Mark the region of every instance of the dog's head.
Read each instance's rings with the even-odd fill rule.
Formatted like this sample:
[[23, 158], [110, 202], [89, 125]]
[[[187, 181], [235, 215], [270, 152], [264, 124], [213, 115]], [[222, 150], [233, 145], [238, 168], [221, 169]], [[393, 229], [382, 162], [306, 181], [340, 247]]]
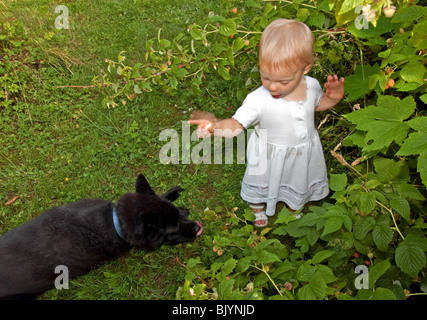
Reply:
[[173, 205], [172, 201], [176, 200], [182, 190], [179, 186], [171, 189], [162, 196], [157, 196], [145, 178], [141, 173], [137, 178], [136, 187], [136, 193], [129, 193], [120, 198], [116, 207], [117, 213], [125, 241], [134, 246], [137, 246], [147, 250], [152, 250], [157, 248], [164, 244], [172, 245], [191, 241], [201, 234], [203, 230], [202, 224], [197, 221], [188, 220], [188, 210], [184, 208]]

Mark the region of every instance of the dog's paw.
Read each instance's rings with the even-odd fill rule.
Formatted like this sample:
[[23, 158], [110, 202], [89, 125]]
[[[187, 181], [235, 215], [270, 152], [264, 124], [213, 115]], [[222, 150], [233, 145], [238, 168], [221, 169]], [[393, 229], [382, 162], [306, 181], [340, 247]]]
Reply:
[[160, 197], [162, 198], [171, 202], [172, 202], [178, 199], [180, 195], [180, 193], [184, 190], [180, 187], [179, 186], [172, 188]]

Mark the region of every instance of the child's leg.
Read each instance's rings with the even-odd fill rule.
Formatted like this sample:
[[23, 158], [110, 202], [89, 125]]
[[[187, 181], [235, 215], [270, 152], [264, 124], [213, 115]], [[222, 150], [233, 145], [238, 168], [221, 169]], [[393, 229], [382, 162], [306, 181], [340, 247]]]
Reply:
[[264, 206], [264, 204], [253, 204], [249, 203], [249, 206], [253, 211], [256, 217], [256, 218], [253, 223], [254, 223], [255, 226], [260, 227], [265, 227], [268, 223], [268, 218], [265, 213]]

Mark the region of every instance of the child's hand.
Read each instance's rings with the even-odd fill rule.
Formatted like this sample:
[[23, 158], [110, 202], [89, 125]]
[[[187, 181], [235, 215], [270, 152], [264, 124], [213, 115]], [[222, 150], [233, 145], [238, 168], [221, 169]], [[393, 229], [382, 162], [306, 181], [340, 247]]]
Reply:
[[337, 103], [343, 98], [344, 94], [344, 80], [345, 80], [342, 76], [339, 80], [337, 75], [336, 74], [333, 76], [329, 75], [327, 78], [327, 82], [325, 84], [326, 91], [325, 94], [329, 99], [336, 102]]
[[213, 123], [207, 120], [190, 120], [187, 122], [191, 124], [195, 124], [198, 126], [197, 129], [197, 134], [198, 138], [205, 138], [210, 136], [213, 135], [214, 131], [214, 128]]
[[197, 134], [199, 138], [205, 138], [210, 136], [214, 134], [215, 124], [216, 120], [217, 121], [216, 117], [212, 114], [207, 112], [199, 111], [194, 111], [190, 117], [190, 119], [188, 123], [197, 125], [198, 126], [197, 130]]

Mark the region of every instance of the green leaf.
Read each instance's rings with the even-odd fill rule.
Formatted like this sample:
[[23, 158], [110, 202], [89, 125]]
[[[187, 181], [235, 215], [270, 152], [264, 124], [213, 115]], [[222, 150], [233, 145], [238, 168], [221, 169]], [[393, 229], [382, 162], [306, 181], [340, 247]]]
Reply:
[[316, 243], [320, 236], [320, 232], [313, 228], [310, 228], [307, 232], [306, 236], [309, 243], [312, 247]]
[[360, 5], [364, 4], [364, 0], [345, 0], [343, 1], [337, 1], [337, 5], [339, 8], [337, 14], [342, 14], [349, 11], [355, 11], [355, 8], [359, 6]]
[[199, 29], [200, 27], [196, 25], [192, 25], [190, 30], [189, 31], [189, 32], [191, 36], [194, 40], [199, 41], [203, 40], [203, 35], [200, 29]]
[[302, 264], [298, 269], [296, 275], [296, 276], [299, 281], [306, 282], [310, 281], [313, 277], [314, 273], [315, 275], [316, 268], [313, 266], [305, 264]]
[[225, 276], [229, 274], [233, 271], [237, 264], [237, 260], [233, 259], [235, 258], [229, 258], [224, 264], [221, 271], [223, 274]]
[[234, 51], [238, 51], [242, 49], [245, 45], [245, 43], [241, 37], [238, 37], [233, 43], [233, 49]]
[[379, 96], [377, 102], [377, 106], [371, 106], [356, 111], [344, 116], [352, 123], [356, 124], [356, 128], [363, 131], [367, 131], [364, 141], [365, 141], [363, 152], [378, 151], [385, 147], [389, 147], [394, 140], [397, 144], [401, 144], [406, 137], [409, 126], [404, 120], [411, 116], [415, 110], [416, 104], [412, 96], [408, 96], [402, 100], [391, 96]]
[[381, 184], [382, 183], [377, 180], [369, 180], [366, 184], [366, 188], [369, 189], [374, 189], [378, 186], [381, 185]]
[[138, 87], [148, 92], [152, 91], [151, 85], [147, 82], [139, 82], [138, 86], [140, 86]]
[[118, 75], [122, 75], [123, 74], [123, 70], [121, 66], [118, 66], [116, 70], [116, 71]]
[[246, 7], [251, 8], [251, 7], [256, 8], [261, 8], [260, 0], [246, 0], [245, 5]]
[[262, 251], [258, 257], [256, 261], [259, 263], [266, 264], [272, 263], [280, 260], [276, 254], [266, 251]]
[[347, 230], [347, 231], [351, 232], [353, 224], [352, 220], [351, 219], [348, 215], [344, 215], [342, 216], [343, 220], [343, 224], [344, 226]]
[[369, 87], [369, 77], [380, 72], [379, 64], [374, 64], [373, 66], [367, 65], [357, 65], [354, 73], [346, 78], [345, 90], [345, 94], [348, 101], [353, 101], [366, 95], [372, 91]]
[[376, 288], [375, 292], [373, 293], [372, 300], [397, 300], [396, 296], [395, 295], [392, 290], [385, 288]]
[[184, 77], [188, 74], [188, 71], [186, 69], [182, 68], [178, 68], [178, 70], [176, 70], [175, 75], [177, 79], [180, 79]]
[[369, 83], [369, 87], [370, 89], [374, 89], [377, 84], [378, 83], [381, 90], [383, 92], [385, 91], [387, 83], [387, 79], [388, 80], [386, 76], [383, 72], [378, 73], [380, 74], [375, 74], [371, 76]]
[[[319, 213], [314, 212], [310, 212], [306, 214], [304, 214], [300, 220], [300, 226], [313, 226], [318, 224], [320, 220], [325, 220], [323, 217], [326, 211], [325, 212]], [[313, 207], [310, 208], [313, 209]]]
[[411, 245], [412, 246], [417, 246], [422, 250], [425, 252], [427, 252], [427, 239], [419, 234], [408, 234], [405, 240], [406, 240], [407, 244]]
[[310, 14], [310, 11], [306, 8], [299, 8], [297, 12], [297, 13], [296, 17], [298, 21], [304, 22]]
[[236, 271], [240, 272], [244, 272], [248, 269], [249, 269], [252, 260], [250, 256], [246, 256], [246, 257], [239, 259], [238, 262], [237, 266]]
[[393, 23], [399, 23], [411, 21], [419, 19], [423, 14], [423, 7], [415, 5], [411, 5], [413, 6], [409, 6], [405, 7], [403, 6], [396, 12], [391, 21]]
[[221, 25], [219, 31], [220, 34], [227, 37], [231, 35], [233, 35], [237, 33], [237, 27], [236, 22], [232, 19], [226, 19]]
[[412, 277], [415, 278], [422, 269], [426, 267], [426, 256], [423, 250], [419, 246], [411, 244], [409, 241], [405, 240], [399, 244], [396, 250], [395, 255], [395, 260], [398, 267], [404, 272], [408, 274]]
[[415, 130], [422, 132], [427, 132], [427, 117], [423, 116], [425, 117], [418, 117], [408, 121], [409, 126]]
[[317, 12], [314, 14], [310, 15], [308, 22], [309, 25], [314, 26], [318, 28], [323, 28], [325, 23], [326, 18], [324, 14], [321, 12]]
[[418, 131], [413, 133], [409, 134], [408, 138], [405, 140], [397, 154], [402, 156], [413, 155], [419, 155], [418, 160], [417, 170], [420, 174], [423, 182], [427, 187], [427, 117], [419, 117], [411, 120], [407, 122], [409, 126]]
[[187, 261], [186, 267], [187, 269], [191, 268], [200, 263], [201, 263], [201, 261], [197, 259], [191, 258]]
[[326, 235], [334, 232], [338, 230], [342, 227], [343, 220], [342, 217], [338, 216], [332, 216], [326, 221], [324, 230], [321, 236], [322, 237]]
[[[367, 29], [363, 28], [358, 28], [363, 21], [359, 21], [359, 25], [356, 23], [351, 23], [346, 27], [346, 31], [347, 31], [355, 36], [360, 39], [368, 39], [367, 45], [374, 44], [386, 45], [385, 39], [381, 35], [385, 34], [393, 30], [393, 26], [390, 21], [390, 19], [383, 16], [379, 16], [376, 27], [369, 26]], [[362, 10], [359, 10], [360, 14], [362, 13]]]
[[275, 7], [270, 3], [267, 3], [265, 6], [264, 13], [263, 11], [263, 16], [268, 17], [269, 13], [273, 10], [274, 10]]
[[298, 290], [297, 297], [301, 300], [319, 300], [323, 299], [326, 294], [326, 290], [327, 286], [324, 280], [320, 278], [313, 278], [309, 283]]
[[370, 213], [374, 210], [376, 203], [376, 199], [375, 194], [370, 192], [368, 193], [365, 192], [361, 194], [359, 199], [358, 201], [359, 205], [359, 209], [365, 214], [369, 214]]
[[395, 161], [393, 159], [389, 159], [381, 157], [376, 157], [373, 162], [376, 173], [375, 178], [383, 183], [388, 183], [396, 181], [402, 182], [403, 181], [405, 182], [409, 180], [409, 171], [408, 167], [407, 162], [403, 160]]
[[392, 239], [393, 237], [393, 232], [390, 226], [389, 226], [385, 224], [379, 224], [374, 227], [373, 232], [373, 239], [379, 250], [384, 251], [384, 252], [388, 250], [388, 245]]
[[340, 191], [344, 190], [347, 185], [347, 177], [345, 173], [340, 173], [342, 174], [330, 174], [330, 179], [329, 186], [332, 191]]
[[389, 261], [387, 260], [382, 260], [384, 261], [376, 262], [374, 266], [369, 269], [369, 285], [370, 289], [375, 287], [375, 282], [389, 269], [391, 265]]
[[317, 264], [323, 261], [335, 253], [334, 251], [330, 250], [323, 250], [318, 252], [313, 256], [312, 261], [313, 264]]
[[321, 264], [317, 264], [315, 267], [315, 273], [313, 278], [319, 278], [325, 281], [325, 283], [331, 283], [336, 281], [339, 280], [333, 273], [331, 269], [325, 265]]
[[375, 220], [371, 217], [359, 217], [355, 224], [354, 223], [353, 229], [355, 238], [360, 240], [364, 240], [368, 233], [369, 232], [375, 227]]
[[169, 80], [171, 88], [174, 89], [176, 89], [178, 84], [178, 81], [176, 77], [171, 77]]
[[136, 83], [134, 86], [134, 92], [137, 94], [141, 93], [142, 91]]
[[[347, 23], [355, 20], [356, 17], [360, 15], [361, 11], [361, 9], [359, 12], [355, 10], [358, 6], [363, 4], [365, 0], [338, 0], [340, 1], [335, 1], [335, 17], [338, 24], [339, 25]], [[329, 1], [329, 5], [331, 9], [331, 1]]]
[[220, 66], [222, 65], [218, 66], [217, 71], [220, 76], [225, 80], [231, 80], [231, 79], [228, 69], [224, 66]]
[[417, 170], [420, 174], [423, 183], [427, 188], [427, 150], [424, 150], [422, 154], [419, 155], [417, 162]]
[[403, 184], [399, 184], [399, 186], [397, 190], [400, 196], [404, 197], [405, 198], [410, 198], [416, 200], [423, 201], [426, 199], [425, 198], [417, 188], [413, 185], [412, 184], [402, 183]]
[[401, 78], [408, 82], [415, 82], [420, 84], [424, 84], [424, 75], [426, 71], [426, 69], [422, 63], [418, 61], [412, 61], [404, 65], [400, 72], [400, 74]]
[[223, 280], [218, 286], [218, 299], [228, 300], [233, 298], [232, 297], [233, 285], [234, 285], [235, 279], [231, 279], [227, 280]]
[[263, 263], [265, 264], [272, 263], [278, 261], [280, 261], [279, 257], [275, 254], [267, 250], [275, 249], [274, 248], [272, 244], [278, 240], [276, 239], [269, 239], [271, 240], [266, 240], [259, 243], [253, 250], [252, 255], [252, 259], [261, 264]]
[[171, 44], [171, 42], [169, 40], [165, 39], [161, 39], [159, 42], [159, 44], [160, 48], [165, 49], [169, 48]]
[[409, 221], [410, 217], [410, 207], [409, 203], [406, 199], [402, 198], [393, 198], [392, 200], [391, 198], [390, 205], [392, 209], [393, 209], [402, 216], [405, 220]]

